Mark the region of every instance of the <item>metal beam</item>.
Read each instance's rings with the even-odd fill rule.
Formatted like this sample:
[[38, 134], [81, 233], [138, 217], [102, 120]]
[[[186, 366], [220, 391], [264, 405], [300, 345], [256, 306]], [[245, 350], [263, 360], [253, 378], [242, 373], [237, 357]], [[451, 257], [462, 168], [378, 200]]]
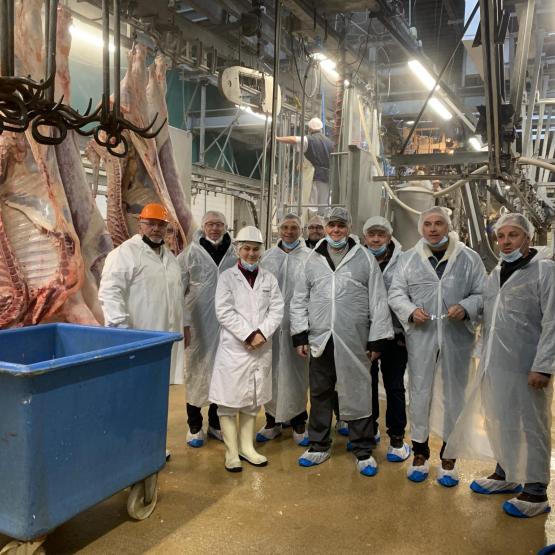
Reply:
[[[394, 167], [406, 165], [421, 165], [425, 166], [436, 165], [482, 164], [488, 162], [488, 152], [475, 151], [477, 152], [459, 152], [452, 154], [439, 153], [427, 154], [411, 154], [395, 155], [388, 157], [391, 163]], [[411, 179], [412, 176], [408, 176], [407, 179]]]

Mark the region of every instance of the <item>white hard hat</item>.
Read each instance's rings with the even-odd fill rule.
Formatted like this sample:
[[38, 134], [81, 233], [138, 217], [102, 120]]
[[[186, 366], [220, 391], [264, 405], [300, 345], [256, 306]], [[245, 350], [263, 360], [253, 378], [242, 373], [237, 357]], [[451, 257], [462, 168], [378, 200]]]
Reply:
[[374, 228], [379, 228], [384, 230], [390, 235], [392, 235], [393, 231], [391, 224], [388, 220], [380, 216], [375, 216], [368, 219], [365, 223], [363, 227], [363, 233], [365, 234], [369, 229]]
[[248, 242], [258, 243], [262, 244], [264, 241], [260, 230], [253, 226], [245, 226], [238, 232], [234, 240], [235, 244], [239, 243]]
[[447, 225], [449, 230], [453, 229], [449, 211], [445, 208], [439, 206], [435, 206], [423, 211], [420, 215], [418, 223], [418, 231], [421, 236], [423, 235], [423, 224], [426, 216], [433, 214], [439, 215], [444, 221]]
[[496, 234], [501, 227], [508, 226], [512, 226], [517, 227], [523, 230], [528, 236], [531, 241], [534, 236], [535, 230], [534, 226], [524, 215], [517, 213], [509, 213], [500, 217], [498, 221], [494, 225], [494, 230]]
[[316, 117], [313, 117], [308, 123], [308, 128], [311, 130], [315, 131], [319, 131], [323, 129], [323, 124], [320, 118]]

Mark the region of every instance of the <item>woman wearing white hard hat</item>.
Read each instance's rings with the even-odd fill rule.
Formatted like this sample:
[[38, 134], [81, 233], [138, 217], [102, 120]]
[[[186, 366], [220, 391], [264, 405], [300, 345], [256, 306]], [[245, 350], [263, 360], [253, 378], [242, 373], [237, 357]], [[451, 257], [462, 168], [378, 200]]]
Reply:
[[[261, 232], [251, 225], [239, 230], [234, 242], [239, 259], [238, 264], [221, 273], [216, 290], [215, 305], [216, 315], [221, 327], [219, 344], [215, 359], [209, 394], [209, 401], [218, 405], [220, 424], [226, 449], [225, 468], [232, 473], [242, 471], [240, 458], [256, 466], [265, 466], [268, 460], [254, 449], [254, 433], [256, 416], [261, 406], [272, 399], [272, 336], [282, 321], [284, 310], [284, 303], [276, 278], [269, 272], [257, 266], [263, 251], [263, 240]], [[239, 415], [239, 431], [237, 427], [237, 415]]]
[[448, 442], [446, 452], [451, 456], [493, 459], [498, 463], [492, 475], [472, 481], [471, 489], [479, 494], [520, 493], [517, 496], [504, 502], [503, 509], [509, 515], [519, 517], [533, 517], [550, 511], [546, 488], [550, 480], [552, 400], [555, 367], [555, 264], [551, 259], [552, 252], [549, 248], [529, 247], [534, 235], [534, 226], [522, 214], [507, 214], [499, 219], [494, 227], [500, 250], [500, 263], [492, 272], [487, 281], [484, 296], [484, 331], [483, 350], [475, 388]]

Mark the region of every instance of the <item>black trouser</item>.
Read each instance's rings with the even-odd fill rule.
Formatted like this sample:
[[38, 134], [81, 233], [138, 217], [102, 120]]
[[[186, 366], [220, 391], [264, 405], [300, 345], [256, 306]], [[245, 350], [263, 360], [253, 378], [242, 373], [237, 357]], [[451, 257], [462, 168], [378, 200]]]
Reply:
[[[427, 461], [430, 456], [430, 452], [428, 440], [424, 441], [426, 442], [421, 442], [423, 443], [412, 441], [413, 449], [413, 453], [416, 457], [416, 455], [423, 455]], [[441, 460], [443, 460], [444, 451], [446, 447], [446, 442], [443, 442], [439, 455]], [[456, 460], [455, 458], [450, 460]]]
[[402, 336], [388, 341], [382, 350], [379, 365], [377, 360], [372, 363], [371, 371], [372, 379], [372, 413], [374, 421], [374, 436], [378, 431], [379, 406], [378, 383], [378, 376], [381, 365], [382, 377], [387, 399], [386, 418], [387, 433], [389, 437], [403, 438], [407, 422], [405, 400], [404, 375], [407, 362], [407, 351], [404, 345]]
[[[297, 415], [290, 419], [291, 428], [292, 427], [296, 433], [304, 433], [306, 425], [306, 422], [308, 418], [308, 414], [306, 410], [301, 413]], [[275, 427], [276, 421], [274, 417], [267, 412], [265, 413], [266, 419], [266, 423], [265, 428], [268, 429]]]
[[[189, 425], [190, 433], [195, 434], [201, 430], [203, 422], [203, 418], [201, 412], [201, 407], [197, 407], [188, 403], [186, 404], [188, 427]], [[220, 430], [220, 424], [217, 412], [217, 404], [210, 404], [208, 412], [208, 416], [209, 426], [218, 430]]]
[[[335, 388], [337, 378], [335, 364], [333, 339], [330, 338], [321, 356], [316, 358], [311, 356], [309, 368], [310, 398], [311, 402], [308, 428], [308, 432], [311, 445], [310, 450], [319, 452], [328, 450], [331, 445], [330, 433], [336, 395]], [[369, 458], [372, 453], [373, 423], [372, 416], [360, 419], [347, 421], [349, 426], [349, 433], [353, 454], [360, 460]]]

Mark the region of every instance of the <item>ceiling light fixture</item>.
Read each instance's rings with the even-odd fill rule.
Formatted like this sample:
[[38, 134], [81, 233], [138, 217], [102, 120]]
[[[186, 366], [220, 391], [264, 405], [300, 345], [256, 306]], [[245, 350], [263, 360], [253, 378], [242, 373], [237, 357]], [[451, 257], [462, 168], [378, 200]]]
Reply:
[[453, 117], [451, 113], [445, 106], [441, 101], [435, 98], [431, 98], [428, 104], [441, 118], [445, 120], [449, 120]]

